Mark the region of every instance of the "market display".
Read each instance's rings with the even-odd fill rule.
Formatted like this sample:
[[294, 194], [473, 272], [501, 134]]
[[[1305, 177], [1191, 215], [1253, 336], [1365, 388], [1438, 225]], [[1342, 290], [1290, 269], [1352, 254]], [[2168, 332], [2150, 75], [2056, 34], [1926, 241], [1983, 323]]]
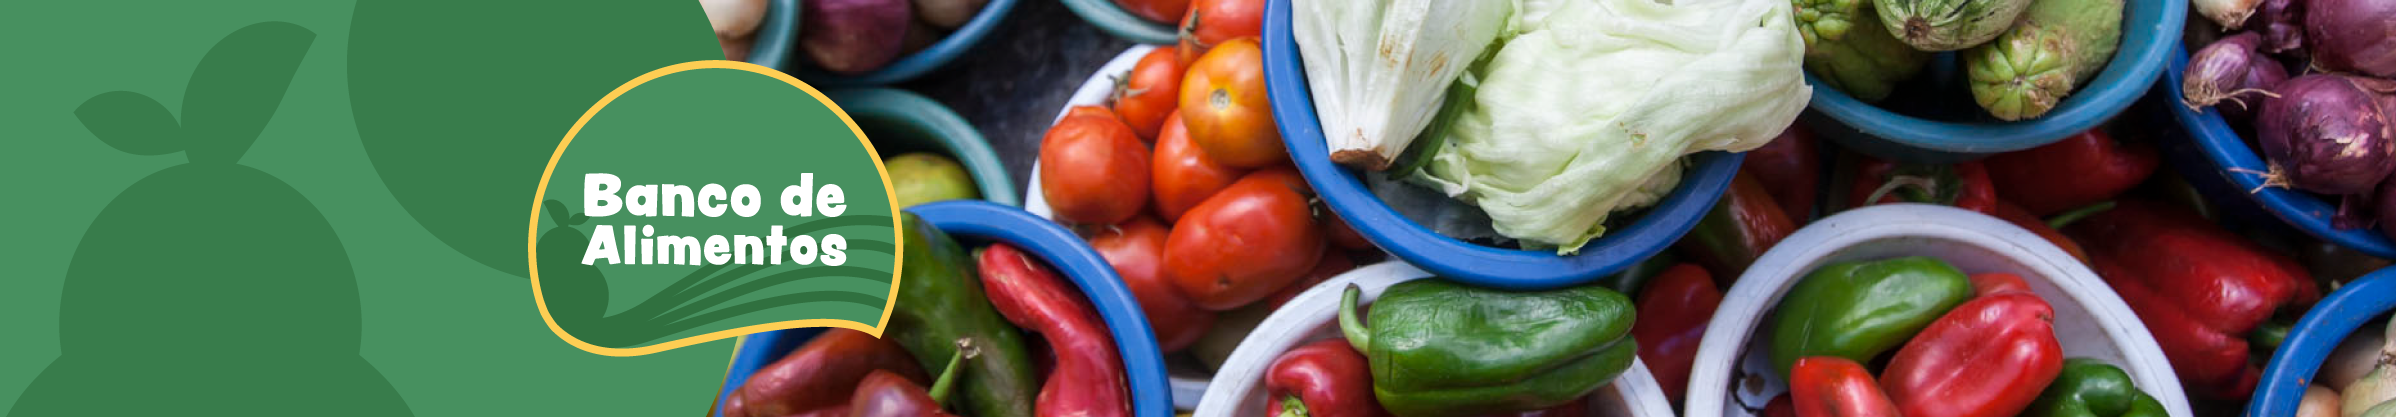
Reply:
[[1796, 21], [1805, 42], [1804, 67], [1829, 86], [1869, 104], [1883, 101], [1899, 90], [1896, 86], [1916, 78], [1931, 61], [1931, 52], [1957, 51], [1972, 100], [1991, 117], [2004, 121], [2037, 119], [2097, 76], [2121, 44], [2126, 3], [2122, 0], [1810, 0], [1797, 2]]
[[2396, 48], [2385, 35], [2396, 23], [2396, 7], [2385, 2], [2320, 0], [2304, 2], [2280, 1], [2257, 4], [2210, 3], [2217, 13], [2207, 13], [2231, 32], [2196, 48], [2183, 75], [2181, 100], [2191, 109], [2216, 108], [2240, 136], [2247, 137], [2267, 160], [2266, 187], [2284, 187], [2335, 198], [2339, 207], [2331, 222], [2336, 229], [2368, 228], [2396, 213], [2384, 208], [2381, 184], [2396, 168], [2396, 115], [2390, 115], [2396, 108], [2396, 80]]

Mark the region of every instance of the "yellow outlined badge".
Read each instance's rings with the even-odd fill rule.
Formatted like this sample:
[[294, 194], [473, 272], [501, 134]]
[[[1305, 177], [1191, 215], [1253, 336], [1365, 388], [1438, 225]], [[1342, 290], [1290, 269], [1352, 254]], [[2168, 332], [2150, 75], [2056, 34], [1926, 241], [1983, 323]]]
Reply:
[[587, 110], [558, 144], [542, 174], [529, 217], [527, 241], [527, 259], [535, 301], [547, 326], [559, 337], [574, 346], [588, 352], [610, 356], [639, 356], [746, 334], [786, 329], [814, 327], [834, 327], [858, 330], [879, 337], [887, 325], [897, 294], [904, 251], [891, 250], [892, 262], [889, 292], [885, 294], [879, 319], [870, 327], [849, 320], [813, 319], [784, 321], [738, 327], [638, 347], [612, 348], [597, 345], [576, 337], [558, 324], [542, 291], [539, 243], [544, 203], [547, 199], [548, 184], [565, 152], [588, 122], [614, 100], [644, 83], [681, 72], [705, 69], [732, 69], [768, 76], [801, 90], [831, 110], [860, 142], [879, 176], [890, 211], [893, 248], [903, 247], [903, 233], [899, 233], [897, 205], [887, 171], [883, 166], [878, 152], [849, 114], [814, 87], [779, 71], [750, 63], [717, 60], [680, 63], [651, 71], [616, 88]]

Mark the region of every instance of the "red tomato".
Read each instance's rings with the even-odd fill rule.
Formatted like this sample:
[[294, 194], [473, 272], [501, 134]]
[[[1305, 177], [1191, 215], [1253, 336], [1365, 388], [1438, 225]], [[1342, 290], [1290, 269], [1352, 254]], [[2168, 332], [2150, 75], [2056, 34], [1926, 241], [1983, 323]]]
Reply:
[[1268, 310], [1277, 309], [1301, 293], [1330, 278], [1355, 269], [1355, 262], [1342, 252], [1327, 249], [1306, 274], [1260, 301]]
[[1326, 209], [1320, 221], [1324, 226], [1326, 238], [1339, 248], [1353, 250], [1373, 249], [1375, 247], [1363, 237], [1338, 215]]
[[1174, 23], [1176, 18], [1184, 15], [1189, 6], [1190, 0], [1115, 0], [1115, 3], [1127, 11], [1144, 19], [1159, 23]]
[[1304, 275], [1318, 261], [1325, 244], [1308, 204], [1309, 196], [1287, 185], [1298, 173], [1283, 166], [1251, 173], [1192, 209], [1176, 223], [1169, 237], [1165, 254], [1166, 273], [1181, 290], [1202, 308], [1217, 311], [1232, 310], [1262, 299]]
[[1131, 71], [1123, 75], [1112, 98], [1114, 111], [1144, 140], [1156, 139], [1167, 115], [1175, 112], [1184, 67], [1174, 53], [1164, 48], [1159, 48], [1142, 57]]
[[1042, 141], [1039, 160], [1040, 185], [1046, 201], [1051, 207], [1056, 219], [1066, 224], [1112, 224], [1124, 221], [1139, 213], [1147, 199], [1124, 197], [1148, 195], [1150, 185], [1150, 152], [1132, 130], [1104, 107], [1078, 105], [1046, 133]]
[[1214, 161], [1203, 151], [1190, 142], [1179, 112], [1167, 116], [1155, 148], [1152, 171], [1155, 212], [1168, 222], [1177, 221], [1186, 212], [1240, 178], [1247, 171], [1228, 167]]
[[1231, 41], [1213, 49], [1192, 64], [1180, 90], [1180, 108], [1192, 141], [1218, 161], [1232, 167], [1255, 168], [1289, 161], [1272, 115], [1263, 77], [1261, 51], [1251, 37]]
[[1163, 258], [1169, 231], [1164, 225], [1146, 216], [1137, 216], [1130, 221], [1101, 230], [1089, 239], [1091, 246], [1110, 263], [1140, 304], [1155, 334], [1162, 351], [1168, 353], [1177, 352], [1196, 342], [1212, 326], [1216, 315], [1193, 304], [1165, 275]]
[[1191, 62], [1211, 48], [1239, 38], [1260, 38], [1261, 30], [1266, 2], [1262, 0], [1191, 0], [1187, 14], [1182, 18], [1179, 35], [1178, 49], [1183, 62]]

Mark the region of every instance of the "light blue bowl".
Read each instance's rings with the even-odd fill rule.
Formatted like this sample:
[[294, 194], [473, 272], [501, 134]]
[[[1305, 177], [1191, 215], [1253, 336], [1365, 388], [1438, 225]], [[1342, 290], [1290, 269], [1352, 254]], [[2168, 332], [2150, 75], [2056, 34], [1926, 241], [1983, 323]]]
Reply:
[[[2180, 36], [2186, 16], [2186, 0], [2127, 0], [2120, 48], [2096, 78], [2039, 118], [2014, 122], [1932, 120], [1894, 112], [1858, 100], [1824, 84], [1809, 72], [1807, 81], [1815, 87], [1810, 108], [1848, 128], [1819, 132], [1842, 144], [1885, 159], [1924, 163], [1951, 163], [2048, 144], [2095, 127], [2119, 114], [2146, 92], [2163, 69]], [[1940, 94], [1963, 96], [1945, 99], [1970, 101], [1968, 90], [1938, 85]], [[1930, 65], [1956, 68], [1954, 55], [1948, 52]], [[1961, 82], [1966, 77], [1956, 76], [1954, 82]]]
[[1507, 249], [1482, 246], [1443, 236], [1400, 215], [1364, 186], [1355, 172], [1331, 162], [1291, 31], [1291, 0], [1269, 0], [1262, 34], [1266, 82], [1278, 128], [1300, 171], [1327, 205], [1370, 241], [1409, 263], [1441, 276], [1479, 286], [1510, 289], [1547, 289], [1587, 283], [1619, 271], [1668, 248], [1693, 227], [1711, 208], [1727, 187], [1742, 160], [1743, 153], [1707, 152], [1692, 155], [1680, 185], [1635, 221], [1586, 244], [1576, 255], [1560, 256], [1552, 251]]
[[[989, 0], [974, 17], [939, 41], [920, 51], [900, 57], [882, 68], [861, 74], [845, 75], [822, 71], [805, 62], [803, 55], [776, 69], [789, 73], [817, 87], [868, 86], [888, 85], [911, 80], [944, 67], [971, 50], [998, 27], [1019, 0]], [[794, 48], [791, 53], [798, 53]]]
[[[1162, 355], [1138, 302], [1107, 262], [1078, 236], [1058, 225], [1013, 207], [978, 201], [949, 201], [922, 205], [905, 209], [970, 246], [991, 242], [1005, 242], [1041, 259], [1075, 284], [1092, 302], [1108, 329], [1124, 363], [1134, 416], [1170, 417], [1174, 415]], [[756, 371], [774, 362], [822, 332], [820, 327], [750, 334], [738, 349], [718, 400], [719, 406]]]
[[2166, 106], [2220, 175], [2242, 190], [2254, 190], [2246, 194], [2279, 219], [2312, 236], [2371, 255], [2386, 258], [2396, 258], [2396, 243], [2372, 228], [2341, 229], [2334, 227], [2331, 220], [2337, 209], [2336, 203], [2316, 195], [2283, 187], [2263, 187], [2262, 173], [2268, 171], [2266, 162], [2247, 144], [2215, 109], [2209, 107], [2199, 112], [2177, 104], [2184, 94], [2181, 88], [2189, 54], [2184, 48], [2175, 48], [2163, 81], [2173, 105]]
[[1171, 45], [1177, 42], [1178, 29], [1175, 25], [1154, 22], [1133, 14], [1109, 0], [1061, 0], [1072, 12], [1103, 31], [1115, 36], [1140, 43], [1159, 45]]
[[949, 155], [963, 165], [975, 182], [982, 199], [1007, 205], [1019, 205], [1019, 196], [1010, 175], [988, 143], [978, 130], [962, 117], [936, 101], [908, 91], [882, 88], [834, 90], [824, 92], [869, 135], [880, 133], [879, 137], [869, 137], [879, 155], [886, 158], [912, 151], [925, 151]]
[[2247, 416], [2295, 416], [2309, 382], [2333, 350], [2348, 336], [2363, 326], [2380, 324], [2371, 320], [2396, 308], [2396, 267], [2377, 271], [2351, 282], [2327, 296], [2304, 315], [2292, 329], [2287, 338], [2275, 351], [2248, 406]]
[[779, 70], [783, 69], [794, 51], [799, 24], [799, 11], [798, 0], [770, 0], [764, 21], [753, 35], [753, 42], [747, 62]]

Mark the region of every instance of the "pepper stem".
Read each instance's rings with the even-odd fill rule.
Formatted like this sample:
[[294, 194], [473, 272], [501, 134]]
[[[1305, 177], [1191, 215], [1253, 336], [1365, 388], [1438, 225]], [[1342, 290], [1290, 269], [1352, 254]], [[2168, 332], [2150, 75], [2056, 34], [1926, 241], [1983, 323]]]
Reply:
[[1356, 349], [1361, 352], [1369, 352], [1370, 338], [1369, 329], [1362, 323], [1357, 314], [1359, 307], [1360, 287], [1350, 282], [1343, 293], [1339, 319], [1342, 332], [1348, 342]]
[[2071, 224], [2084, 218], [2110, 210], [2116, 207], [2117, 203], [2113, 201], [2105, 201], [2058, 214], [2049, 218], [2046, 222], [2050, 228], [2060, 230]]
[[963, 360], [975, 356], [978, 352], [978, 348], [970, 343], [971, 339], [960, 339], [956, 342], [958, 347], [952, 355], [951, 359], [929, 389], [927, 393], [933, 400], [935, 404], [940, 405], [945, 409], [945, 400], [959, 374]]
[[1282, 408], [1276, 417], [1308, 417], [1310, 413], [1299, 397], [1295, 395], [1287, 395], [1281, 402]]

